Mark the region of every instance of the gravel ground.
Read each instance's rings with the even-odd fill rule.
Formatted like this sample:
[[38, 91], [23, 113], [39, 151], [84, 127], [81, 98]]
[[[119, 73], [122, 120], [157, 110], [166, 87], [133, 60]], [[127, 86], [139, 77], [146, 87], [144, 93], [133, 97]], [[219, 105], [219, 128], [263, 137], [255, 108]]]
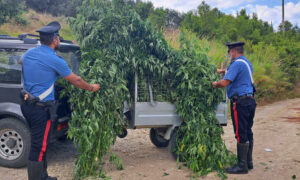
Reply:
[[[228, 179], [253, 180], [253, 179], [280, 180], [292, 179], [293, 175], [298, 180], [300, 176], [300, 99], [292, 99], [278, 102], [257, 108], [254, 126], [253, 128], [255, 141], [253, 158], [255, 167], [246, 175], [228, 175]], [[120, 171], [116, 169], [113, 165], [108, 163], [105, 167], [107, 174], [113, 179], [137, 180], [142, 179], [152, 180], [153, 179], [173, 180], [190, 179], [192, 172], [185, 167], [178, 169], [179, 165], [172, 157], [168, 149], [157, 149], [151, 142], [149, 138], [149, 129], [142, 129], [138, 130], [129, 130], [126, 138], [117, 140], [116, 144], [110, 149], [119, 155], [124, 160], [124, 170]], [[73, 171], [77, 155], [78, 155], [71, 141], [58, 141], [52, 144], [49, 148], [48, 159], [48, 171], [50, 175], [58, 177], [59, 180], [69, 180], [74, 179], [74, 175]], [[0, 180], [23, 180], [27, 179], [26, 168], [12, 169], [0, 167]], [[227, 127], [224, 127], [224, 133], [223, 138], [229, 150], [236, 152], [236, 147], [231, 122], [229, 119]], [[218, 179], [216, 173], [212, 173], [207, 176], [199, 179]], [[272, 152], [266, 152], [266, 148], [272, 149]]]

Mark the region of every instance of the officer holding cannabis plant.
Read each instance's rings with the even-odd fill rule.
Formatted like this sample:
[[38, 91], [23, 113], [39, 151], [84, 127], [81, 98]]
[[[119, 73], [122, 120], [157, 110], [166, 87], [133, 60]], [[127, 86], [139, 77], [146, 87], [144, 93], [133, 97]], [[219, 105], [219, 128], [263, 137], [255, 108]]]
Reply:
[[226, 46], [228, 46], [228, 54], [231, 59], [230, 65], [227, 70], [223, 69], [219, 69], [216, 71], [220, 74], [225, 74], [224, 78], [217, 82], [212, 82], [212, 86], [216, 88], [222, 88], [226, 87], [227, 93], [228, 98], [230, 98], [231, 106], [231, 115], [234, 129], [235, 137], [237, 140], [237, 149], [238, 163], [235, 165], [226, 169], [227, 173], [234, 174], [247, 174], [249, 169], [253, 169], [252, 150], [253, 152], [253, 134], [252, 130], [254, 115], [255, 115], [256, 103], [254, 98], [255, 88], [253, 80], [253, 68], [250, 62], [243, 56], [244, 50], [244, 42], [237, 42], [233, 43], [227, 43]]
[[27, 120], [28, 121], [31, 133], [31, 143], [29, 159], [27, 164], [28, 168], [28, 180], [56, 180], [57, 178], [48, 176], [47, 169], [46, 154], [51, 132], [51, 128], [53, 119], [49, 110], [55, 107], [54, 99], [54, 84], [57, 78], [61, 77], [67, 80], [77, 87], [83, 89], [95, 92], [100, 89], [100, 84], [88, 84], [81, 78], [72, 72], [63, 58], [57, 56], [54, 50], [60, 46], [60, 37], [58, 32], [61, 27], [58, 22], [54, 21], [36, 31], [40, 33], [40, 41], [41, 45], [27, 51], [22, 58], [23, 74], [23, 80], [24, 88], [21, 93], [24, 97], [24, 102], [21, 106], [22, 113]]

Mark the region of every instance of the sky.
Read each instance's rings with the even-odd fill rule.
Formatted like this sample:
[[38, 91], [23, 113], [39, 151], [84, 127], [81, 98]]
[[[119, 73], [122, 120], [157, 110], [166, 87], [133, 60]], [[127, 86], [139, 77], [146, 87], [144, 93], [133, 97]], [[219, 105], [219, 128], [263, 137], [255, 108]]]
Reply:
[[[282, 0], [206, 0], [204, 1], [212, 7], [212, 8], [216, 7], [224, 13], [229, 14], [236, 15], [236, 12], [242, 9], [246, 9], [248, 14], [252, 15], [254, 13], [258, 14], [258, 18], [273, 24], [273, 25], [276, 30], [281, 22], [282, 18]], [[204, 0], [143, 0], [146, 1], [151, 1], [155, 7], [162, 7], [167, 8], [174, 9], [181, 12], [187, 12], [191, 10], [195, 10], [197, 7]], [[285, 19], [291, 22], [292, 24], [300, 26], [300, 0], [285, 0]]]

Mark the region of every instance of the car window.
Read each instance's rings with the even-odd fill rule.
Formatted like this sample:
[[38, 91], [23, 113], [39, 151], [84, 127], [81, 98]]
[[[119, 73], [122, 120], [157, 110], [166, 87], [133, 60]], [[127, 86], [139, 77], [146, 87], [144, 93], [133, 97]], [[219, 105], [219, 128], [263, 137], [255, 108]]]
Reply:
[[0, 49], [0, 83], [15, 84], [21, 84], [21, 66], [19, 63], [21, 57], [25, 51], [26, 50], [14, 49]]
[[65, 51], [58, 51], [60, 50], [56, 51], [57, 55], [61, 56], [65, 60], [72, 71], [76, 74], [80, 73], [79, 72], [80, 59], [80, 55], [79, 52], [74, 50], [75, 51], [68, 50], [70, 51], [63, 50]]
[[[13, 84], [21, 84], [21, 71], [22, 67], [19, 63], [22, 56], [26, 51], [27, 50], [19, 49], [0, 49], [0, 83]], [[67, 50], [59, 51], [59, 50], [55, 52], [60, 56], [63, 57], [71, 69], [74, 73], [79, 74], [80, 56], [79, 51], [77, 50]]]

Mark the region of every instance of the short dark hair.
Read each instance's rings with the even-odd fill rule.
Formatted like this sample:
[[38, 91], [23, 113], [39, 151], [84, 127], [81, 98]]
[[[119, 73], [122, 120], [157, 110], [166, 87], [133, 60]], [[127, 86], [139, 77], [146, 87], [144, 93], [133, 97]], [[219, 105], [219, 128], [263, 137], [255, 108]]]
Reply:
[[54, 34], [49, 34], [51, 35], [47, 34], [40, 34], [40, 40], [41, 44], [48, 45], [52, 44], [53, 39], [56, 37]]

